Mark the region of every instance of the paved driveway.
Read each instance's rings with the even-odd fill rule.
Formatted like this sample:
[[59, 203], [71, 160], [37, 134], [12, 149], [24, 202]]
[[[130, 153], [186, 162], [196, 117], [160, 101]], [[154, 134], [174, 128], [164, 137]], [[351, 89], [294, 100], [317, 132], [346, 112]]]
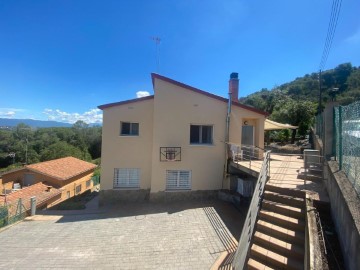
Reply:
[[68, 212], [59, 216], [59, 213], [50, 212], [46, 215], [39, 215], [24, 221], [0, 232], [0, 269], [7, 269], [209, 269], [223, 252], [227, 250], [231, 252], [236, 244], [230, 232], [238, 239], [241, 229], [244, 216], [229, 203], [217, 201], [203, 203], [197, 202], [178, 202], [165, 205], [159, 204], [142, 203], [121, 205], [110, 209], [104, 209], [80, 212]]

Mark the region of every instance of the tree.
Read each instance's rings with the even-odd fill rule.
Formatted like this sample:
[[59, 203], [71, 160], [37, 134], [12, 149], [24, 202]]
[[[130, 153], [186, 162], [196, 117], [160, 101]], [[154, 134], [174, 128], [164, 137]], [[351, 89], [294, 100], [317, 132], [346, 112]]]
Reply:
[[90, 161], [91, 157], [89, 153], [85, 151], [85, 153], [78, 148], [67, 143], [62, 141], [61, 141], [51, 145], [42, 151], [41, 156], [41, 161], [45, 161], [64, 157], [71, 156], [84, 160]]
[[274, 111], [270, 118], [275, 121], [284, 122], [293, 125], [299, 126], [299, 134], [304, 136], [312, 123], [314, 115], [316, 111], [316, 103], [309, 101], [296, 101], [291, 99], [284, 103], [279, 104], [275, 107]]

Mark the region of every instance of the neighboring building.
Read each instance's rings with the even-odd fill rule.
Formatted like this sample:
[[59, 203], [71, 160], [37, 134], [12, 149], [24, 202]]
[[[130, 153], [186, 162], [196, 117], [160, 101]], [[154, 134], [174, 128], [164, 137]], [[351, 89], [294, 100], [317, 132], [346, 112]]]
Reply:
[[17, 203], [20, 198], [22, 199], [22, 203], [26, 211], [30, 210], [30, 201], [31, 197], [36, 197], [36, 208], [46, 208], [51, 206], [57, 203], [61, 198], [61, 190], [45, 184], [41, 182], [35, 184], [15, 191], [5, 195], [5, 194], [0, 195], [0, 205]]
[[[225, 147], [227, 124], [228, 99], [200, 90], [157, 74], [152, 74], [154, 95], [146, 97], [98, 106], [103, 110], [102, 165], [101, 172], [102, 178], [100, 198], [102, 202], [126, 199], [144, 199], [150, 194], [150, 199], [156, 199], [171, 196], [179, 196], [174, 191], [183, 191], [180, 196], [189, 195], [212, 195], [215, 191], [229, 187], [229, 181], [223, 181], [225, 159]], [[229, 89], [232, 97], [229, 134], [229, 141], [238, 144], [254, 145], [263, 148], [264, 144], [264, 124], [266, 113], [238, 102], [238, 82], [237, 73], [233, 73], [230, 78]], [[197, 191], [192, 193], [187, 191]]]
[[58, 199], [55, 204], [74, 196], [82, 193], [87, 190], [92, 188], [92, 183], [91, 178], [96, 167], [96, 165], [73, 157], [67, 157], [58, 159], [24, 166], [25, 167], [5, 173], [1, 176], [0, 187], [2, 193], [9, 192], [17, 193], [17, 191], [13, 189], [20, 184], [21, 188], [25, 189], [25, 187], [31, 186], [41, 182], [45, 184], [61, 191], [61, 195]]

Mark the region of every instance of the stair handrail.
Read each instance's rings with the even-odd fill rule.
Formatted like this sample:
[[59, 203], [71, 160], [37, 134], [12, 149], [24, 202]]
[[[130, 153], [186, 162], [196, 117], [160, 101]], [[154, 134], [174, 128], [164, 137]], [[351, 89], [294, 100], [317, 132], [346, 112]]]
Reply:
[[238, 245], [233, 262], [233, 268], [236, 270], [240, 270], [244, 269], [246, 264], [249, 253], [251, 242], [253, 237], [254, 231], [255, 226], [259, 212], [262, 200], [266, 182], [268, 181], [270, 173], [270, 152], [272, 151], [267, 151], [264, 156], [264, 158], [254, 191], [243, 227], [242, 231]]

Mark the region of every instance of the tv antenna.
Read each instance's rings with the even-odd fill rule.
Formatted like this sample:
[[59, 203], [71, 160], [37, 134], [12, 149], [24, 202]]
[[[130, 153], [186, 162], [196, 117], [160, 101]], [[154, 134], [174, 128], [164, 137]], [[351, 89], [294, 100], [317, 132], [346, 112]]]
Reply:
[[159, 46], [161, 42], [161, 41], [160, 37], [154, 36], [150, 38], [155, 42], [156, 46], [156, 59], [157, 73], [159, 73], [160, 63], [160, 51]]

